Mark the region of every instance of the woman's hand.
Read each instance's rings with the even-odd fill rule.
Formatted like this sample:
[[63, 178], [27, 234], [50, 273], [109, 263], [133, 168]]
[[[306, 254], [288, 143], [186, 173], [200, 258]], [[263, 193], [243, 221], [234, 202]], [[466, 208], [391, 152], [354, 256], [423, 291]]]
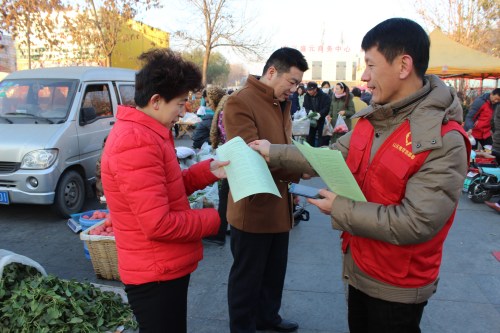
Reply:
[[268, 162], [270, 161], [269, 156], [269, 152], [271, 143], [267, 140], [263, 139], [265, 140], [256, 140], [248, 144], [250, 148], [251, 148], [258, 152], [263, 156], [267, 163]]
[[345, 114], [345, 110], [342, 110], [338, 112], [339, 115], [344, 116]]
[[328, 123], [331, 123], [332, 117], [329, 115], [328, 114], [325, 118]]
[[331, 214], [333, 203], [337, 196], [338, 195], [325, 189], [321, 189], [318, 193], [324, 198], [318, 199], [312, 199], [308, 198], [307, 201], [308, 202], [318, 207], [321, 212], [327, 215], [331, 215]]
[[211, 171], [213, 175], [220, 179], [223, 178], [227, 178], [226, 172], [225, 171], [224, 166], [226, 166], [231, 162], [229, 161], [223, 161], [213, 160], [210, 164], [210, 171]]

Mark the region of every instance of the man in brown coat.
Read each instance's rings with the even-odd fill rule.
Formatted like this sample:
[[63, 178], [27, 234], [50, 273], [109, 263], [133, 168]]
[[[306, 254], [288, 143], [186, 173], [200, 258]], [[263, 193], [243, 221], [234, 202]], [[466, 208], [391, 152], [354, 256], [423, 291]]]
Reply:
[[[231, 249], [234, 261], [230, 272], [228, 284], [228, 301], [231, 332], [253, 332], [257, 329], [267, 329], [285, 332], [293, 332], [298, 328], [298, 324], [281, 318], [279, 314], [287, 262], [289, 232], [292, 226], [292, 203], [287, 181], [298, 182], [301, 173], [287, 171], [280, 168], [271, 168], [271, 172], [282, 198], [266, 193], [253, 195], [234, 202], [230, 191], [228, 203], [227, 218], [231, 226]], [[303, 55], [297, 50], [287, 47], [276, 50], [267, 61], [261, 77], [249, 76], [245, 86], [230, 96], [225, 106], [223, 120], [228, 141], [239, 135], [246, 143], [259, 139], [266, 139], [275, 144], [290, 144], [292, 135], [290, 111], [291, 103], [288, 98], [297, 88], [308, 65]]]

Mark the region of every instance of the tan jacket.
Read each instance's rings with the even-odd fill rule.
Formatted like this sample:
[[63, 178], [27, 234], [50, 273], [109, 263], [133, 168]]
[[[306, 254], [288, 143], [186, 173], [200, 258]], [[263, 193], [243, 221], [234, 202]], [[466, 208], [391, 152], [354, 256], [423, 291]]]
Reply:
[[[354, 96], [353, 99], [354, 108], [356, 113], [360, 111], [368, 106], [360, 97]], [[351, 126], [352, 131], [354, 129], [356, 124], [359, 119], [359, 117], [351, 117]]]
[[[412, 134], [412, 152], [417, 153], [431, 149], [430, 154], [421, 169], [408, 180], [405, 197], [399, 205], [384, 206], [379, 204], [353, 201], [344, 197], [337, 197], [333, 204], [331, 215], [333, 228], [364, 237], [373, 238], [399, 245], [415, 244], [429, 240], [443, 227], [457, 205], [467, 169], [467, 160], [464, 139], [458, 132], [453, 131], [441, 137], [441, 123], [451, 120], [462, 121], [462, 109], [456, 94], [435, 76], [427, 76], [423, 88], [403, 100], [388, 105], [372, 105], [356, 115], [367, 118], [374, 127], [376, 135], [372, 146], [371, 159], [382, 144], [403, 121], [409, 118]], [[349, 252], [344, 257], [344, 277], [347, 282], [370, 296], [390, 301], [406, 303], [419, 303], [428, 299], [437, 288], [437, 282], [420, 289], [400, 288], [387, 285], [366, 275], [353, 262]], [[276, 167], [290, 165], [296, 171], [301, 170], [306, 173], [314, 172], [294, 147], [272, 145], [270, 151], [271, 165]], [[333, 148], [341, 151], [345, 159], [349, 151], [351, 131], [337, 140]]]
[[[223, 121], [228, 141], [238, 135], [247, 143], [259, 139], [266, 139], [275, 144], [290, 144], [292, 135], [291, 128], [290, 101], [281, 103], [275, 98], [273, 89], [261, 82], [253, 76], [249, 76], [245, 86], [231, 95], [225, 104], [223, 116]], [[234, 202], [230, 191], [228, 200], [227, 217], [229, 223], [240, 230], [253, 233], [273, 233], [288, 232], [292, 226], [292, 206], [291, 197], [288, 191], [288, 182], [298, 182], [301, 172], [291, 172], [279, 167], [271, 168], [271, 172], [282, 198], [269, 194], [256, 194]]]

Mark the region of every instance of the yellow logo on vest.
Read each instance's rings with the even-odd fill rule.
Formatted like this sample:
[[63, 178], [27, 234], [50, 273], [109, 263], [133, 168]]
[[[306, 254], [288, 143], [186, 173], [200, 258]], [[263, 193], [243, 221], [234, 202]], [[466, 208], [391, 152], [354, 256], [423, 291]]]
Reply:
[[[409, 158], [413, 160], [414, 158], [415, 160], [415, 155], [410, 151], [402, 146], [398, 143], [394, 142], [392, 145], [392, 147], [393, 147], [405, 155]], [[408, 136], [407, 137], [408, 139]]]
[[406, 135], [406, 146], [408, 146], [412, 144], [411, 137], [411, 132], [408, 132]]

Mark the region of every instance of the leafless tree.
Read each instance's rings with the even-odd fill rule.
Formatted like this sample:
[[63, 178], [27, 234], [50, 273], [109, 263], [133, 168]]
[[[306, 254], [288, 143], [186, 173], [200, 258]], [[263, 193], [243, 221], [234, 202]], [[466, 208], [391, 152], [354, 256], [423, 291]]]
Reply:
[[210, 57], [213, 50], [217, 48], [228, 47], [234, 52], [238, 53], [246, 57], [261, 60], [261, 55], [267, 42], [265, 38], [257, 33], [253, 28], [252, 18], [238, 17], [234, 15], [234, 9], [230, 5], [235, 1], [227, 0], [184, 0], [194, 12], [194, 16], [190, 23], [195, 22], [203, 22], [203, 28], [196, 32], [181, 30], [175, 32], [174, 36], [178, 37], [187, 42], [188, 47], [195, 48], [200, 47], [204, 50], [204, 54], [202, 70], [203, 76], [203, 83], [206, 84], [207, 78], [207, 70]]
[[418, 13], [431, 28], [439, 28], [446, 34], [454, 40], [462, 44], [494, 56], [500, 57], [500, 5], [499, 0], [417, 0], [415, 4]]

